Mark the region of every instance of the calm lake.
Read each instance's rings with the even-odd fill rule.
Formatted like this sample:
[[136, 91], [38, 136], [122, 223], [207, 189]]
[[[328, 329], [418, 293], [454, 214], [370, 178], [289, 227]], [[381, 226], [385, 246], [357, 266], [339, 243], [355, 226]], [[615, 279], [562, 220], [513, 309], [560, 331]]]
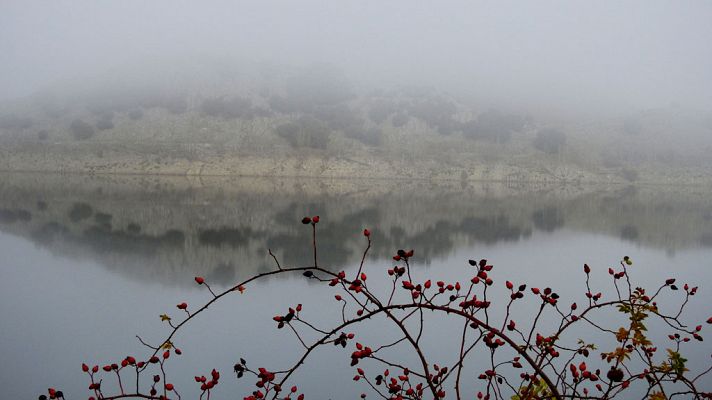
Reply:
[[[131, 355], [141, 358], [151, 353], [136, 340], [137, 333], [148, 342], [159, 344], [169, 330], [158, 316], [166, 312], [179, 321], [182, 317], [174, 305], [183, 301], [196, 306], [211, 297], [192, 277], [200, 275], [220, 291], [245, 277], [274, 268], [268, 248], [287, 266], [307, 266], [311, 260], [310, 228], [299, 223], [303, 216], [318, 215], [319, 263], [324, 266], [354, 274], [365, 245], [362, 229], [371, 228], [373, 244], [365, 269], [371, 282], [383, 278], [397, 248], [414, 249], [413, 270], [420, 280], [468, 281], [473, 273], [466, 260], [486, 258], [494, 265], [495, 286], [502, 289], [504, 280], [556, 289], [565, 301], [584, 303], [582, 264], [587, 263], [594, 269], [592, 284], [610, 295], [609, 266], [616, 266], [624, 255], [635, 260], [630, 270], [635, 283], [653, 290], [669, 277], [700, 286], [699, 295], [692, 299], [685, 321], [694, 324], [712, 315], [712, 189], [662, 186], [568, 186], [489, 183], [467, 184], [394, 181], [106, 176], [35, 174], [0, 174], [0, 382], [3, 398], [35, 398], [50, 386], [61, 388], [68, 398], [87, 398], [89, 380], [80, 370], [81, 363], [105, 365]], [[218, 303], [181, 332], [174, 342], [185, 354], [167, 364], [168, 372], [184, 399], [199, 393], [192, 377], [218, 368], [223, 374], [214, 398], [241, 398], [253, 389], [254, 378], [237, 381], [231, 369], [241, 356], [251, 365], [281, 370], [301, 354], [300, 344], [287, 329], [277, 330], [272, 317], [301, 302], [304, 306], [303, 316], [323, 327], [339, 320], [341, 308], [333, 298], [335, 290], [294, 275], [260, 281]], [[298, 371], [295, 380], [311, 399], [353, 398], [366, 389], [365, 384], [351, 381], [355, 370], [349, 366], [353, 343], [347, 349], [323, 348]], [[456, 354], [462, 324], [439, 320], [426, 326], [424, 349], [445, 366]], [[394, 329], [379, 319], [354, 330], [360, 342], [384, 344]], [[691, 370], [711, 364], [712, 336], [705, 341], [686, 348]], [[478, 359], [473, 359], [466, 385], [470, 394], [478, 387]], [[527, 321], [537, 309], [523, 304], [515, 319]], [[674, 309], [680, 299], [672, 294], [664, 298]], [[105, 380], [105, 392], [114, 392], [115, 380]], [[650, 334], [664, 337], [670, 332], [662, 326]], [[413, 356], [406, 351], [392, 357], [408, 360]], [[597, 353], [590, 362], [604, 368]], [[383, 368], [368, 369], [375, 375]], [[711, 391], [711, 382], [701, 386]]]

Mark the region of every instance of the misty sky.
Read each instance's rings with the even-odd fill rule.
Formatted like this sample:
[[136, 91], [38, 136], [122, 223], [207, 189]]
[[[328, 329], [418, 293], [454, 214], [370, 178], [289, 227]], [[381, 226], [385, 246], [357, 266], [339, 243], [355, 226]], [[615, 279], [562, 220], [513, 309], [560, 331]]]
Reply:
[[511, 106], [545, 105], [553, 108], [580, 107], [596, 109], [665, 107], [672, 104], [712, 110], [712, 1], [366, 1], [202, 1], [0, 0], [0, 97], [5, 99], [30, 94], [46, 85], [72, 78], [80, 79], [167, 63], [181, 65], [218, 59], [231, 59], [294, 65], [328, 62], [343, 68], [353, 80], [380, 85], [411, 84], [434, 86]]

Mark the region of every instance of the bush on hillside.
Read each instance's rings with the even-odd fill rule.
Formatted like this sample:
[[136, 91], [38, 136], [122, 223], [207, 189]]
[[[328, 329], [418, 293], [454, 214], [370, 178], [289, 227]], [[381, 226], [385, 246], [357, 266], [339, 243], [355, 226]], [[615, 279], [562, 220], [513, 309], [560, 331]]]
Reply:
[[566, 135], [562, 132], [555, 129], [543, 129], [538, 131], [532, 143], [535, 148], [547, 154], [559, 154], [566, 143]]
[[505, 114], [495, 111], [488, 111], [479, 115], [477, 119], [472, 121], [467, 122], [462, 125], [463, 135], [468, 138], [476, 140], [485, 140], [500, 143], [504, 143], [509, 141], [514, 133], [521, 132], [525, 125], [525, 118], [514, 114]]
[[74, 119], [70, 125], [70, 130], [73, 136], [77, 140], [85, 140], [90, 138], [95, 135], [95, 129], [91, 125], [80, 119]]
[[304, 147], [318, 149], [325, 149], [330, 138], [330, 130], [326, 124], [310, 116], [303, 116], [296, 121], [280, 125], [276, 129], [276, 134], [285, 139], [292, 147], [299, 148]]
[[368, 128], [353, 126], [343, 130], [346, 137], [354, 139], [360, 142], [369, 146], [377, 146], [381, 144], [383, 137], [383, 133], [381, 129], [376, 127]]
[[248, 118], [252, 116], [252, 103], [250, 99], [241, 97], [225, 98], [219, 97], [204, 100], [201, 106], [201, 111], [209, 116], [220, 117], [227, 119], [244, 118]]

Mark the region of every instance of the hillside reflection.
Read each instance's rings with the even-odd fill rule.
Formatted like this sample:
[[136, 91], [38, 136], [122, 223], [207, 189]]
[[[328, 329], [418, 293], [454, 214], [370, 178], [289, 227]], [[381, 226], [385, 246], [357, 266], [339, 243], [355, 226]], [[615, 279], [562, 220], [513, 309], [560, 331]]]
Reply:
[[299, 222], [304, 215], [320, 214], [324, 222], [319, 225], [320, 263], [338, 268], [357, 261], [363, 249], [362, 228], [373, 228], [373, 257], [388, 258], [398, 248], [415, 248], [421, 264], [444, 258], [462, 248], [528, 240], [535, 232], [548, 233], [563, 229], [608, 235], [643, 246], [665, 249], [670, 255], [681, 249], [712, 246], [712, 198], [706, 190], [680, 187], [566, 186], [511, 185], [491, 183], [464, 186], [459, 183], [360, 181], [336, 180], [332, 181], [243, 178], [163, 178], [138, 176], [104, 177], [26, 174], [0, 174], [0, 230], [25, 238], [59, 256], [92, 261], [132, 279], [170, 284], [190, 283], [189, 278], [198, 273], [227, 286], [238, 278], [272, 267], [266, 249], [271, 248], [287, 265], [307, 264], [311, 257], [309, 229]]

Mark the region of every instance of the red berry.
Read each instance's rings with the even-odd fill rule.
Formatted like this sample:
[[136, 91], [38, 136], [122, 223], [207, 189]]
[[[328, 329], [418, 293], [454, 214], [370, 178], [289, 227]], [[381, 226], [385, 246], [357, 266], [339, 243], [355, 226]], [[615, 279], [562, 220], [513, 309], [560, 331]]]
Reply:
[[319, 216], [315, 216], [313, 217], [312, 218], [312, 222], [315, 224], [319, 222], [320, 218]]
[[366, 237], [370, 237], [371, 233], [369, 229], [364, 229], [363, 234]]
[[194, 278], [197, 283], [199, 284], [203, 284], [204, 282], [204, 278], [199, 276], [197, 276]]
[[179, 309], [186, 310], [188, 305], [187, 304], [186, 302], [183, 302], [177, 305], [178, 310]]

